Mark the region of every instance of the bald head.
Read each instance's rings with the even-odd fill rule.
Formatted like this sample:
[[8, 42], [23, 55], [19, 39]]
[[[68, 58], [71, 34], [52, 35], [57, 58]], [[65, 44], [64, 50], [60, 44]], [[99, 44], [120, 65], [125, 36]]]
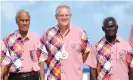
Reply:
[[30, 15], [28, 11], [24, 10], [22, 10], [18, 11], [18, 13], [16, 15], [16, 22], [18, 26], [20, 33], [22, 33], [26, 34], [28, 31], [30, 24]]
[[30, 17], [30, 16], [29, 12], [23, 9], [22, 9], [18, 11], [16, 15], [16, 22], [18, 20], [20, 16], [24, 15], [28, 15], [29, 19]]

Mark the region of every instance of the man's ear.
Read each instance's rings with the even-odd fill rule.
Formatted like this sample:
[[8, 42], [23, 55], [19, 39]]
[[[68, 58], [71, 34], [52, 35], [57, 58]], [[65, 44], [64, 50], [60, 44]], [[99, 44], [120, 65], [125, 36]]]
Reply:
[[117, 31], [118, 29], [118, 24], [116, 27]]
[[103, 27], [102, 25], [102, 30], [105, 31], [104, 25]]
[[57, 21], [57, 14], [55, 16]]
[[16, 20], [16, 25], [18, 23], [17, 20], [18, 21], [16, 16], [15, 20]]

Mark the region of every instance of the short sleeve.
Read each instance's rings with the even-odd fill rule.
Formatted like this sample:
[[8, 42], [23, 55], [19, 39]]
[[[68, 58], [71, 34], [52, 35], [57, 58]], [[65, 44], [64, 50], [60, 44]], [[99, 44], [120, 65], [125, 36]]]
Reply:
[[133, 47], [132, 47], [129, 45], [127, 53], [126, 60], [127, 63], [130, 68], [133, 68]]
[[94, 45], [91, 49], [91, 52], [90, 52], [86, 61], [85, 64], [93, 68], [96, 68], [97, 64], [96, 53], [96, 47]]
[[48, 56], [48, 51], [47, 51], [45, 43], [46, 43], [46, 33], [45, 31], [39, 42], [37, 50], [37, 56], [39, 56], [39, 62], [45, 62], [43, 61], [47, 60]]
[[85, 54], [90, 52], [90, 47], [91, 49], [90, 43], [89, 43], [87, 35], [85, 31], [83, 31], [81, 37], [81, 51], [84, 55]]

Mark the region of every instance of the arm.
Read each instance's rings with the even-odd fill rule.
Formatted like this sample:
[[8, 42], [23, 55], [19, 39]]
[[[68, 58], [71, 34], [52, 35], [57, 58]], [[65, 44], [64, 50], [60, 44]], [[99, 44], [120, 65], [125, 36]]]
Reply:
[[0, 64], [0, 80], [3, 80], [2, 75], [2, 69], [1, 71], [2, 68]]
[[44, 72], [44, 62], [40, 62], [42, 63], [39, 63], [40, 69], [40, 80], [44, 80], [45, 79]]
[[39, 64], [38, 62], [40, 69], [39, 73], [40, 75], [40, 80], [44, 80], [45, 78], [44, 73], [45, 75], [44, 70], [44, 62], [47, 58], [47, 56], [45, 51], [45, 47], [42, 43], [39, 45], [40, 47], [39, 46], [37, 50], [37, 54], [39, 62]]
[[126, 62], [127, 60], [127, 62], [129, 69], [129, 74], [128, 72], [129, 76], [129, 80], [133, 80], [133, 47], [129, 46], [128, 49], [127, 57], [128, 55]]
[[95, 68], [91, 68], [90, 66], [90, 80], [97, 80], [97, 76], [96, 69]]
[[87, 60], [85, 62], [86, 65], [90, 66], [90, 80], [97, 80], [97, 69], [96, 71], [97, 65], [96, 52], [95, 44], [91, 49], [90, 54], [88, 56]]
[[89, 52], [87, 53], [82, 55], [83, 63], [85, 62], [88, 56]]
[[133, 68], [130, 68], [129, 71], [129, 80], [133, 80]]
[[[8, 78], [9, 67], [11, 66], [8, 65], [1, 65], [1, 72], [1, 76], [2, 80], [7, 80]], [[0, 57], [1, 59], [1, 64], [2, 64], [3, 59], [7, 58], [6, 57], [7, 48], [4, 42], [5, 41], [2, 41], [1, 46], [1, 48], [2, 46], [1, 51], [2, 49]]]
[[7, 73], [3, 76], [3, 80], [8, 80], [8, 73]]
[[44, 61], [47, 60], [48, 54], [48, 53], [45, 46], [45, 40], [43, 39], [47, 39], [43, 37], [45, 37], [45, 35], [40, 39], [37, 49], [37, 55], [39, 60], [40, 72], [40, 80], [45, 80], [45, 76], [43, 75], [45, 74], [44, 69]]
[[2, 73], [1, 74], [1, 78], [3, 78], [3, 80], [7, 80], [8, 76], [8, 74], [10, 66], [6, 65], [2, 65], [2, 70], [1, 68]]

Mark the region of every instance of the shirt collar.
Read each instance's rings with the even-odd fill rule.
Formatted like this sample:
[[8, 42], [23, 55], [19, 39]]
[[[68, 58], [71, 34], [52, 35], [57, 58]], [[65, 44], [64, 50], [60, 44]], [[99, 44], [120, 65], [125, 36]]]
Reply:
[[[72, 27], [72, 25], [70, 23], [68, 30], [62, 35], [65, 36], [68, 34]], [[57, 30], [58, 32], [59, 30], [59, 28], [57, 24], [55, 27]]]
[[[31, 38], [29, 30], [26, 36], [23, 40], [29, 40]], [[16, 29], [16, 35], [17, 39], [20, 38], [21, 38], [21, 36], [18, 29], [17, 31]]]
[[107, 43], [112, 45], [113, 44], [117, 42], [121, 42], [121, 38], [117, 36], [115, 41], [112, 43], [110, 43], [106, 40], [105, 35], [102, 39], [102, 40], [105, 44], [106, 41]]

